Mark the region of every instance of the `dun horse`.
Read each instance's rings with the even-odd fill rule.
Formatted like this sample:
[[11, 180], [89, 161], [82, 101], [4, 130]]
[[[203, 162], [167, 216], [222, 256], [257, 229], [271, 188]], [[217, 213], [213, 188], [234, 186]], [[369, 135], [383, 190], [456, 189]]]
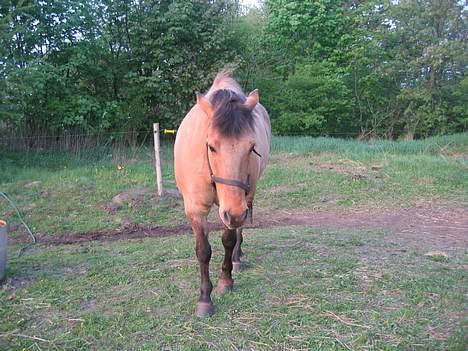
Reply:
[[176, 183], [183, 196], [185, 212], [194, 232], [196, 243], [196, 255], [199, 261], [201, 280], [200, 294], [195, 313], [200, 317], [211, 315], [214, 311], [211, 296], [213, 286], [209, 276], [209, 264], [212, 252], [208, 239], [208, 228], [207, 217], [214, 203], [219, 207], [219, 215], [225, 227], [222, 238], [225, 254], [222, 269], [216, 291], [221, 294], [231, 289], [233, 285], [232, 271], [239, 271], [242, 239], [242, 227], [249, 215], [252, 216], [252, 206], [258, 180], [266, 167], [270, 151], [271, 129], [269, 117], [266, 110], [259, 102], [258, 92], [255, 90], [246, 97], [238, 84], [228, 72], [220, 72], [216, 77], [211, 87], [204, 96], [197, 94], [197, 102], [183, 120], [178, 130], [174, 150]]

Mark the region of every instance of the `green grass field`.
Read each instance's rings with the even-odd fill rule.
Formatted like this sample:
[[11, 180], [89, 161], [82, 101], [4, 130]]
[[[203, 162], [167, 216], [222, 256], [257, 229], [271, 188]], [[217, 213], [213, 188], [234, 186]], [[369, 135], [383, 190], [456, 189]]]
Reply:
[[[446, 230], [442, 227], [432, 232], [423, 225], [409, 235], [384, 227], [365, 227], [290, 225], [246, 230], [244, 270], [235, 276], [235, 290], [221, 297], [214, 294], [215, 314], [212, 318], [198, 319], [193, 314], [199, 286], [198, 270], [191, 233], [187, 231], [175, 236], [124, 241], [93, 241], [77, 244], [48, 246], [37, 244], [18, 256], [17, 252], [29, 238], [22, 227], [15, 228], [10, 235], [17, 243], [10, 246], [7, 280], [0, 289], [0, 350], [382, 350], [465, 350], [468, 343], [467, 294], [468, 247], [463, 237], [445, 238]], [[430, 219], [439, 214], [430, 212], [432, 207], [443, 206], [460, 213], [467, 208], [468, 172], [468, 134], [410, 142], [363, 142], [322, 138], [274, 138], [271, 160], [255, 201], [263, 213], [281, 211], [348, 213], [357, 209], [372, 210], [412, 209], [427, 203], [425, 215]], [[142, 148], [134, 150], [103, 150], [75, 155], [45, 152], [25, 154], [3, 153], [0, 191], [7, 192], [23, 213], [26, 221], [40, 237], [71, 234], [104, 229], [117, 230], [124, 221], [170, 226], [186, 222], [180, 199], [169, 197], [159, 200], [149, 193], [137, 201], [125, 203], [119, 210], [110, 212], [107, 207], [113, 196], [133, 188], [155, 188], [151, 149]], [[216, 284], [223, 253], [219, 231], [211, 235], [213, 258], [210, 266], [212, 281]], [[173, 188], [170, 146], [166, 145], [163, 152], [165, 185]], [[14, 225], [18, 222], [13, 209], [1, 200], [0, 215]], [[448, 256], [425, 255], [434, 249], [444, 250]], [[454, 228], [460, 228], [459, 218], [449, 218]]]
[[[466, 202], [468, 178], [467, 172], [468, 134], [460, 134], [455, 136], [431, 138], [423, 141], [405, 142], [378, 141], [365, 143], [353, 140], [305, 137], [301, 138], [277, 137], [273, 139], [271, 160], [258, 191], [256, 203], [262, 207], [279, 208], [302, 208], [311, 209], [333, 207], [409, 206], [420, 200]], [[44, 152], [25, 154], [1, 154], [0, 161], [4, 168], [0, 174], [1, 191], [7, 192], [23, 212], [27, 221], [34, 231], [47, 235], [58, 233], [79, 232], [119, 227], [123, 219], [137, 224], [146, 223], [170, 225], [185, 223], [181, 202], [170, 199], [155, 201], [149, 195], [134, 203], [126, 204], [116, 213], [109, 213], [107, 206], [115, 195], [133, 188], [155, 189], [155, 180], [152, 149], [140, 148], [135, 150], [105, 149], [74, 155], [51, 152]], [[167, 143], [163, 149], [163, 177], [167, 188], [174, 188], [171, 145]], [[0, 211], [10, 223], [16, 222], [15, 211], [3, 200], [0, 204]], [[125, 165], [123, 172], [116, 169], [119, 164]]]
[[[387, 238], [386, 233], [314, 230], [301, 226], [268, 230], [252, 230], [247, 235], [245, 249], [245, 270], [235, 277], [235, 291], [221, 297], [214, 295], [215, 315], [208, 319], [198, 319], [193, 314], [199, 282], [192, 241], [183, 236], [149, 239], [139, 242], [95, 243], [32, 249], [19, 258], [12, 257], [8, 274], [12, 277], [11, 285], [2, 291], [0, 348], [6, 349], [113, 350], [291, 350], [462, 350], [466, 341], [460, 320], [466, 307], [466, 256], [439, 262], [424, 257], [420, 248], [410, 246], [405, 250]], [[214, 283], [221, 263], [222, 246], [217, 232], [211, 239], [214, 251], [211, 269]], [[385, 252], [385, 256], [367, 254], [375, 250]]]

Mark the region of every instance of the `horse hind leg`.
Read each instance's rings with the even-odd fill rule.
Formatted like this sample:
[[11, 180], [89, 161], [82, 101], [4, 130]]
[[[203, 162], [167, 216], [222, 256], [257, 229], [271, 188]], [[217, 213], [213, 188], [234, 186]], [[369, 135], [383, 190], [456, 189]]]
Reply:
[[236, 230], [236, 244], [233, 251], [232, 256], [233, 273], [237, 273], [241, 271], [241, 266], [240, 257], [244, 255], [243, 254], [241, 247], [243, 240], [242, 228], [240, 228]]
[[235, 247], [237, 239], [236, 236], [236, 230], [232, 230], [225, 228], [222, 238], [222, 241], [225, 251], [224, 261], [223, 261], [221, 274], [219, 280], [216, 290], [219, 294], [223, 294], [226, 292], [231, 290], [233, 286], [232, 272], [233, 266], [232, 258], [233, 256], [233, 251]]
[[190, 220], [196, 241], [196, 255], [199, 262], [201, 283], [200, 286], [200, 295], [196, 307], [196, 315], [199, 317], [206, 317], [212, 315], [214, 311], [213, 304], [211, 298], [211, 294], [213, 287], [209, 275], [209, 264], [211, 257], [211, 247], [208, 240], [208, 227], [206, 217], [192, 218]]

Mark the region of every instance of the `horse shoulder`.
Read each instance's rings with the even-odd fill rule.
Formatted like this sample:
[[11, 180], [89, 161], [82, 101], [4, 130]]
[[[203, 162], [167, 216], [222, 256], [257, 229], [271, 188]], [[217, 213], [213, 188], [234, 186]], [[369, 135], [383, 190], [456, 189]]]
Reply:
[[204, 113], [196, 104], [183, 120], [179, 128], [176, 139], [174, 149], [174, 170], [177, 187], [182, 194], [184, 199], [185, 211], [191, 213], [205, 213], [214, 201], [214, 197], [206, 157], [206, 121]]

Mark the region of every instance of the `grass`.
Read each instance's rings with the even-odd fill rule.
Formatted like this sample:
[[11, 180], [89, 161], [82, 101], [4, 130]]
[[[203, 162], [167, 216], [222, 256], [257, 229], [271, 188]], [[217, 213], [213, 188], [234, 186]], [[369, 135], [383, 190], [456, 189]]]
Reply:
[[[99, 150], [81, 155], [59, 154], [52, 152], [42, 152], [23, 155], [7, 154], [2, 156], [2, 162], [6, 165], [1, 190], [7, 192], [25, 214], [26, 219], [34, 231], [46, 234], [69, 232], [77, 232], [118, 227], [123, 219], [130, 218], [133, 223], [171, 223], [182, 220], [181, 203], [168, 198], [153, 202], [150, 195], [135, 203], [125, 203], [118, 213], [113, 215], [106, 209], [114, 196], [129, 189], [140, 188], [155, 189], [155, 180], [151, 149], [144, 148], [137, 150]], [[174, 187], [171, 153], [170, 148], [167, 144], [162, 153], [164, 168], [163, 176], [167, 187]], [[15, 221], [13, 209], [7, 207], [7, 203], [0, 203], [0, 213], [4, 213], [11, 224]], [[120, 164], [125, 165], [122, 171], [117, 170]]]
[[[0, 349], [31, 350], [200, 350], [205, 349], [226, 350], [461, 350], [467, 345], [462, 312], [466, 306], [465, 294], [468, 284], [466, 273], [467, 255], [462, 253], [442, 262], [434, 262], [423, 255], [425, 248], [416, 243], [405, 243], [406, 250], [386, 233], [319, 230], [300, 226], [262, 230], [250, 230], [246, 238], [245, 270], [235, 277], [235, 290], [227, 295], [214, 297], [216, 312], [211, 319], [197, 319], [193, 313], [199, 283], [197, 266], [193, 252], [193, 241], [184, 237], [152, 238], [141, 241], [94, 243], [53, 247], [37, 246], [19, 258], [12, 256], [8, 270], [11, 280], [0, 292]], [[222, 257], [220, 234], [216, 232], [211, 239], [214, 253], [211, 267], [212, 279], [215, 284]]]
[[[9, 247], [8, 280], [0, 290], [0, 350], [282, 350], [464, 350], [467, 343], [466, 295], [468, 258], [466, 248], [452, 248], [449, 257], [424, 256], [434, 249], [433, 242], [417, 237], [399, 237], [380, 230], [362, 231], [298, 226], [265, 229], [248, 229], [244, 245], [246, 270], [236, 276], [234, 291], [222, 297], [214, 295], [216, 314], [210, 319], [197, 319], [193, 313], [199, 287], [198, 268], [190, 235], [127, 241], [83, 243], [79, 245], [33, 246], [20, 257], [16, 255], [19, 244]], [[270, 163], [259, 187], [255, 203], [265, 209], [295, 209], [309, 211], [319, 208], [338, 210], [359, 207], [411, 207], [421, 202], [451, 203], [463, 208], [467, 202], [467, 133], [413, 142], [363, 142], [325, 138], [274, 138]], [[157, 200], [150, 194], [111, 213], [106, 207], [114, 195], [135, 187], [155, 188], [151, 148], [104, 149], [74, 154], [41, 151], [27, 154], [1, 153], [0, 190], [8, 193], [18, 205], [36, 234], [51, 235], [121, 227], [123, 222], [172, 225], [186, 222], [180, 200], [170, 197]], [[213, 248], [212, 279], [215, 284], [223, 255], [219, 233], [213, 233], [211, 240]], [[170, 144], [163, 144], [164, 185], [174, 187]], [[11, 225], [16, 222], [14, 211], [1, 201], [0, 213]], [[20, 229], [9, 233], [13, 238], [26, 235]]]
[[400, 206], [398, 207], [412, 206], [418, 201], [451, 201], [466, 202], [468, 181], [466, 160], [461, 160], [451, 157], [444, 157], [429, 155], [385, 155], [379, 154], [374, 157], [347, 157], [343, 155], [326, 153], [301, 155], [277, 153], [272, 156], [271, 162], [259, 189], [263, 190], [257, 199], [264, 207], [268, 204], [278, 208], [285, 207], [326, 208], [332, 206], [351, 207]]
[[287, 152], [292, 152], [302, 154], [307, 154], [313, 152], [331, 152], [353, 156], [390, 154], [403, 155], [413, 155], [417, 154], [434, 155], [459, 153], [466, 153], [468, 146], [468, 138], [466, 133], [453, 135], [432, 137], [426, 139], [410, 141], [399, 141], [381, 140], [359, 141], [352, 139], [341, 139], [325, 137], [279, 137], [273, 138], [272, 147], [272, 151]]
[[[273, 138], [271, 160], [264, 177], [260, 183], [256, 199], [257, 205], [273, 208], [302, 208], [311, 209], [337, 207], [413, 206], [418, 201], [454, 201], [466, 203], [468, 180], [467, 172], [468, 134], [460, 134], [410, 142], [397, 142], [385, 141], [361, 142], [354, 140], [304, 137], [300, 138], [278, 137]], [[5, 153], [0, 156], [2, 167], [0, 190], [8, 193], [24, 213], [26, 220], [34, 231], [47, 235], [56, 233], [79, 232], [119, 227], [122, 222], [173, 225], [185, 222], [182, 201], [167, 197], [157, 202], [149, 195], [137, 201], [127, 203], [116, 213], [109, 213], [108, 204], [115, 195], [133, 188], [155, 189], [152, 148], [143, 147], [138, 149], [114, 149], [104, 148], [79, 154], [68, 154], [45, 151], [27, 154]], [[175, 188], [172, 164], [172, 146], [165, 142], [162, 153], [165, 187]], [[0, 211], [11, 224], [17, 222], [14, 210], [4, 201], [0, 201]], [[123, 172], [116, 169], [119, 164], [125, 165]]]

